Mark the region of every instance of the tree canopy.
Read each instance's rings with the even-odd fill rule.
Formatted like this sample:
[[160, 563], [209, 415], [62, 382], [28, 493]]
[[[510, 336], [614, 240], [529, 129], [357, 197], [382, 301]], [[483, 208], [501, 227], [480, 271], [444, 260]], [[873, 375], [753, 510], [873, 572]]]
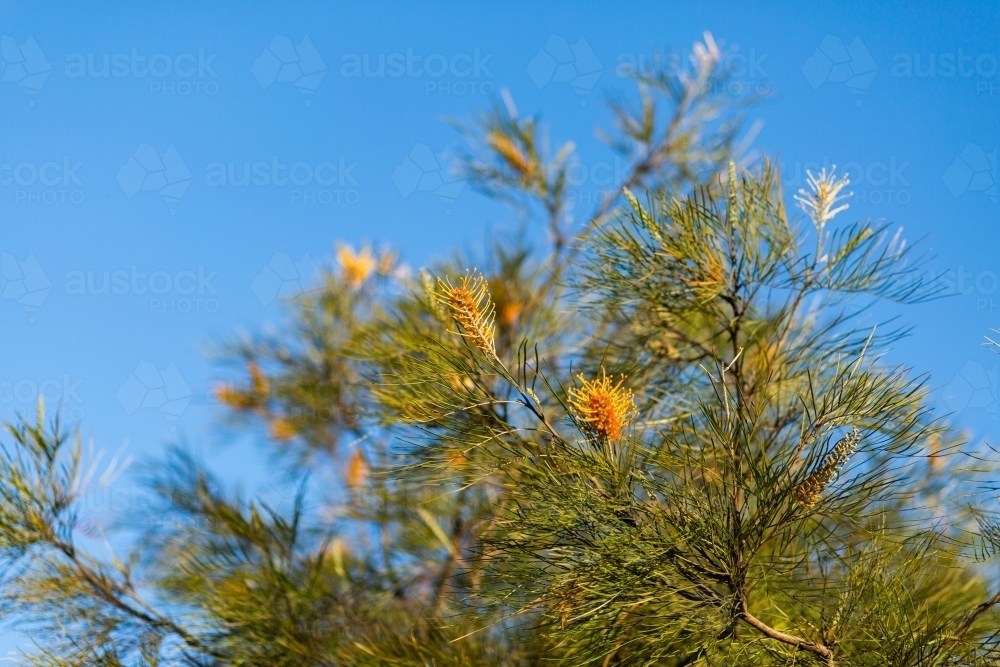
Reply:
[[584, 219], [571, 218], [573, 144], [553, 150], [541, 139], [540, 119], [521, 116], [509, 96], [463, 131], [470, 147], [460, 163], [468, 182], [517, 211], [526, 230], [412, 272], [390, 251], [341, 245], [316, 288], [288, 300], [289, 326], [277, 333], [240, 337], [221, 346], [222, 358], [240, 369], [242, 380], [217, 391], [234, 427], [255, 432], [302, 489], [292, 509], [277, 508], [233, 493], [190, 453], [174, 447], [149, 472], [147, 483], [166, 502], [168, 520], [146, 525], [127, 556], [110, 556], [79, 538], [83, 474], [79, 441], [43, 416], [11, 425], [0, 456], [0, 545], [4, 611], [37, 645], [23, 660], [35, 665], [494, 665], [796, 665], [919, 666], [996, 664], [998, 584], [983, 566], [1000, 542], [992, 506], [956, 492], [948, 480], [988, 481], [995, 465], [963, 454], [963, 442], [933, 411], [926, 378], [886, 360], [885, 352], [906, 330], [876, 319], [879, 302], [914, 303], [937, 295], [918, 254], [887, 224], [848, 222], [849, 182], [832, 171], [812, 175], [790, 210], [772, 163], [746, 154], [744, 108], [755, 100], [728, 97], [724, 59], [708, 35], [683, 68], [636, 75], [637, 101], [615, 101], [608, 143], [628, 164], [626, 176]]

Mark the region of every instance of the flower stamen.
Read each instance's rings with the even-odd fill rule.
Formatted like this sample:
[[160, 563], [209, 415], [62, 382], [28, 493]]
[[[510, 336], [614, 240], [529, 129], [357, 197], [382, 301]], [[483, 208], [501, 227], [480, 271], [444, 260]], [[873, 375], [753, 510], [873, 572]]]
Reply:
[[833, 166], [829, 172], [824, 168], [815, 176], [811, 171], [807, 171], [807, 181], [811, 192], [801, 188], [794, 197], [801, 209], [806, 212], [813, 221], [818, 230], [822, 232], [825, 224], [839, 213], [849, 208], [849, 204], [835, 205], [852, 196], [852, 192], [840, 193], [851, 182], [846, 175], [838, 179], [835, 175], [836, 166]]
[[337, 258], [342, 270], [343, 279], [351, 289], [357, 289], [363, 285], [376, 268], [377, 261], [369, 247], [366, 246], [356, 253], [350, 246], [340, 245], [337, 250]]
[[458, 287], [439, 279], [435, 297], [447, 307], [454, 321], [459, 325], [461, 330], [456, 332], [470, 340], [481, 350], [491, 355], [495, 354], [494, 308], [489, 296], [489, 287], [487, 281], [479, 274], [462, 276]]
[[796, 502], [803, 507], [811, 508], [818, 502], [826, 488], [832, 481], [860, 443], [861, 435], [857, 428], [853, 428], [851, 432], [839, 441], [830, 453], [817, 469], [798, 485], [794, 488], [793, 493]]
[[569, 390], [569, 403], [575, 414], [598, 439], [613, 440], [620, 438], [628, 423], [634, 418], [636, 410], [632, 391], [622, 387], [626, 377], [622, 376], [617, 383], [613, 383], [602, 366], [600, 377], [593, 380], [586, 380], [582, 374], [579, 377], [583, 385], [579, 389], [575, 388]]

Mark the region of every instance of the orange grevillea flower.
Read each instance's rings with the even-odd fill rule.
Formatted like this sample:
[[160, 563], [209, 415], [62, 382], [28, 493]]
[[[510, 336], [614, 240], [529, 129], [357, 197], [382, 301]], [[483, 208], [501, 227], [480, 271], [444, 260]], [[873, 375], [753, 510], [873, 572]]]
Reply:
[[296, 435], [297, 430], [294, 424], [286, 418], [278, 417], [271, 420], [269, 429], [271, 437], [280, 441], [286, 441], [291, 439]]
[[248, 373], [250, 377], [250, 386], [244, 389], [238, 388], [225, 384], [219, 385], [214, 392], [217, 399], [231, 408], [238, 410], [244, 410], [261, 409], [266, 402], [269, 389], [269, 384], [266, 377], [255, 362], [251, 361], [247, 365]]
[[495, 354], [494, 338], [495, 334], [494, 319], [494, 308], [489, 296], [488, 282], [480, 275], [462, 276], [458, 287], [439, 279], [436, 298], [447, 307], [452, 317], [461, 326], [461, 331], [456, 332], [472, 341], [479, 349], [490, 354]]
[[348, 286], [353, 289], [357, 289], [365, 282], [375, 269], [377, 265], [377, 261], [369, 247], [364, 247], [356, 253], [350, 246], [340, 245], [337, 250], [337, 258], [341, 268], [343, 277]]
[[525, 180], [529, 180], [534, 175], [534, 168], [531, 162], [523, 154], [509, 137], [499, 131], [493, 131], [488, 136], [488, 140], [491, 146], [504, 160], [509, 165]]
[[253, 362], [248, 362], [248, 371], [250, 375], [251, 383], [251, 388], [253, 393], [259, 396], [263, 396], [267, 394], [269, 390], [269, 385], [266, 377], [265, 377], [257, 364]]
[[518, 320], [522, 311], [523, 307], [518, 301], [504, 303], [500, 309], [500, 320], [504, 326], [512, 327]]
[[350, 488], [356, 488], [364, 484], [369, 471], [368, 465], [363, 453], [360, 449], [356, 449], [353, 453], [348, 461], [345, 479], [346, 484]]
[[238, 410], [249, 410], [257, 406], [258, 402], [253, 395], [247, 393], [226, 385], [220, 385], [215, 390], [215, 395], [218, 400], [231, 408]]
[[636, 411], [632, 392], [623, 387], [624, 375], [615, 384], [606, 374], [602, 366], [600, 377], [593, 380], [586, 380], [583, 375], [579, 376], [582, 383], [582, 387], [569, 390], [569, 403], [574, 413], [598, 438], [612, 440], [620, 438], [623, 431], [634, 416]]

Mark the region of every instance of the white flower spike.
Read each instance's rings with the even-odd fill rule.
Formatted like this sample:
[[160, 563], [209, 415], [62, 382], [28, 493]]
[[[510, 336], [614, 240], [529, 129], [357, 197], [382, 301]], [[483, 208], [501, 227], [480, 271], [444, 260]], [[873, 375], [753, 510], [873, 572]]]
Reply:
[[835, 205], [852, 196], [852, 192], [840, 193], [851, 182], [846, 175], [838, 179], [835, 175], [836, 166], [833, 166], [828, 173], [825, 168], [821, 170], [817, 177], [807, 170], [807, 180], [811, 193], [802, 188], [794, 197], [800, 208], [806, 212], [813, 221], [817, 229], [821, 233], [826, 223], [839, 213], [849, 208], [849, 204]]

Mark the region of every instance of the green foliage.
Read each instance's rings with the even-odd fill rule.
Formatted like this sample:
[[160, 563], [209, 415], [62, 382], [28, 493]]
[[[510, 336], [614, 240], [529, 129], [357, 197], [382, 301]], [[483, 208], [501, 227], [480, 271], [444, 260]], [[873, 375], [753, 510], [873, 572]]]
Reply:
[[617, 133], [609, 145], [630, 161], [626, 180], [579, 225], [568, 224], [570, 143], [551, 155], [538, 119], [523, 119], [507, 98], [473, 128], [464, 173], [484, 194], [515, 204], [527, 225], [539, 221], [549, 241], [536, 247], [520, 236], [406, 275], [392, 254], [341, 248], [318, 289], [289, 300], [290, 325], [277, 335], [242, 338], [221, 351], [245, 375], [218, 393], [235, 425], [258, 432], [277, 462], [302, 483], [294, 505], [285, 512], [229, 491], [189, 454], [175, 449], [151, 469], [148, 484], [166, 508], [134, 541], [133, 554], [119, 560], [83, 533], [79, 514], [86, 489], [79, 445], [55, 426], [14, 424], [0, 458], [0, 542], [4, 612], [38, 643], [27, 665], [375, 665], [516, 667], [534, 665], [837, 665], [919, 667], [997, 663], [993, 610], [1000, 596], [974, 559], [993, 557], [1000, 532], [988, 506], [965, 507], [968, 497], [947, 493], [946, 480], [995, 470], [960, 467], [957, 437], [931, 415], [924, 380], [882, 360], [883, 351], [904, 332], [874, 325], [871, 306], [881, 300], [910, 304], [935, 295], [919, 278], [920, 259], [883, 225], [834, 225], [846, 182], [824, 172], [796, 197], [810, 222], [789, 215], [773, 167], [739, 168], [742, 100], [727, 99], [722, 57], [708, 37], [695, 50], [689, 70], [639, 78], [639, 107], [612, 103]]

